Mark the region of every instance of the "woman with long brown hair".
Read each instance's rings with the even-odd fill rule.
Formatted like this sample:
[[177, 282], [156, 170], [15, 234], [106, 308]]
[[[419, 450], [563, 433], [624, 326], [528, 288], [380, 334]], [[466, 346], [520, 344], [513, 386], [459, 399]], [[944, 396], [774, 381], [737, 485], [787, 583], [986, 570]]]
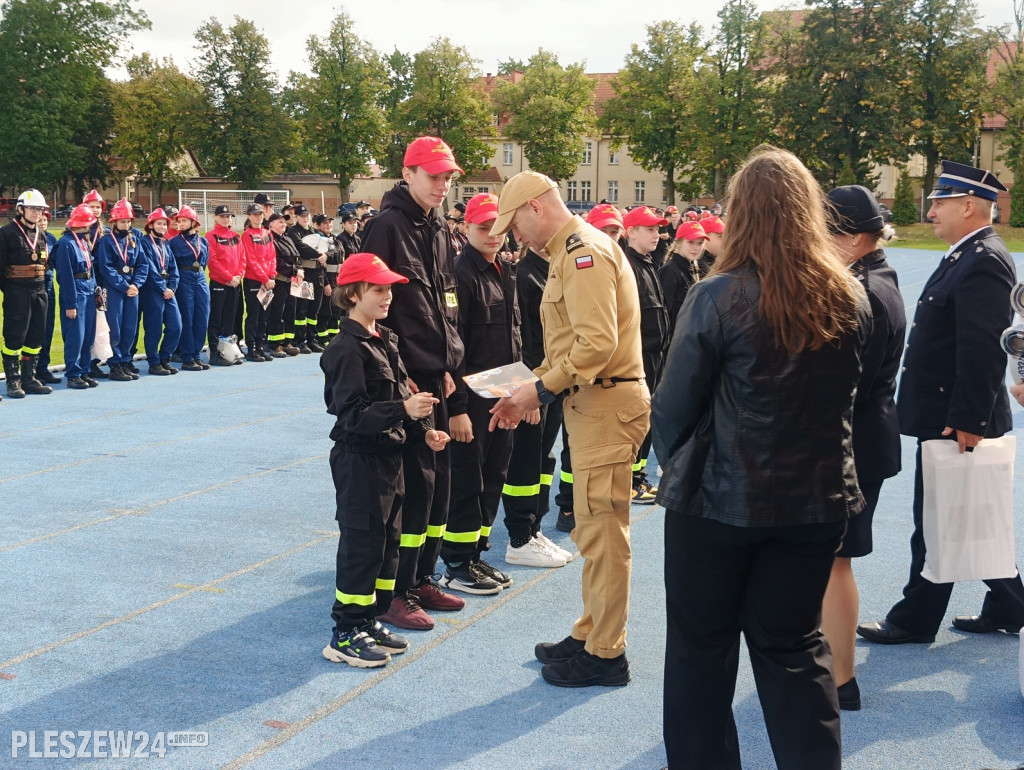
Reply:
[[665, 675], [664, 733], [670, 768], [740, 768], [740, 753], [732, 710], [741, 634], [745, 637], [777, 767], [824, 770], [840, 768], [839, 714], [828, 649], [818, 628], [822, 599], [848, 517], [863, 505], [854, 470], [851, 423], [862, 352], [871, 323], [868, 299], [838, 254], [826, 227], [823, 192], [808, 170], [790, 152], [764, 147], [751, 156], [730, 182], [730, 218], [721, 253], [710, 275], [690, 289], [678, 319], [662, 382], [653, 402], [654, 443], [664, 471], [657, 500], [667, 508], [665, 570], [668, 623]]

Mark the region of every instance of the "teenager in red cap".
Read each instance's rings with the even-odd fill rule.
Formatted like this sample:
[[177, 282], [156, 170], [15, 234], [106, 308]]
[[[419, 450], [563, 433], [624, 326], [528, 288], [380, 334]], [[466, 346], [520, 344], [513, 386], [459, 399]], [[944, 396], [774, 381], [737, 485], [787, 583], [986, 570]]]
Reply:
[[699, 222], [707, 236], [707, 240], [704, 245], [704, 252], [699, 261], [701, 277], [707, 276], [721, 250], [722, 246], [725, 223], [720, 217], [713, 216]]
[[709, 239], [700, 223], [688, 221], [683, 223], [676, 229], [674, 243], [668, 259], [660, 269], [658, 275], [662, 285], [669, 319], [669, 341], [673, 335], [678, 314], [689, 288], [700, 279], [701, 273], [699, 260]]
[[[660, 240], [660, 228], [667, 224], [667, 220], [655, 214], [649, 207], [641, 206], [629, 211], [623, 219], [626, 245], [624, 252], [635, 276], [640, 300], [641, 343], [644, 372], [648, 387], [653, 395], [659, 380], [669, 337], [669, 319], [664, 295], [654, 259], [654, 253]], [[654, 504], [657, 488], [648, 482], [645, 470], [652, 443], [652, 435], [649, 429], [633, 465], [633, 503]]]
[[424, 389], [412, 395], [406, 384], [407, 377], [395, 333], [378, 323], [390, 314], [393, 284], [407, 284], [409, 279], [388, 269], [380, 258], [366, 252], [351, 255], [340, 269], [334, 300], [347, 312], [339, 332], [320, 360], [325, 376], [324, 396], [328, 412], [337, 418], [329, 436], [335, 442], [329, 459], [336, 492], [339, 537], [336, 566], [336, 591], [332, 614], [335, 625], [331, 642], [322, 651], [325, 659], [362, 668], [378, 668], [409, 648], [408, 641], [385, 628], [377, 618], [390, 608], [398, 570], [404, 488], [402, 447], [407, 443], [422, 443], [431, 452], [443, 450], [449, 436], [434, 429], [429, 418], [438, 399]]
[[591, 209], [587, 217], [587, 222], [608, 235], [618, 244], [624, 232], [623, 225], [623, 217], [621, 211], [615, 206], [611, 204], [599, 204]]
[[124, 197], [111, 208], [110, 219], [113, 229], [100, 240], [97, 255], [97, 269], [107, 290], [107, 320], [110, 331], [110, 342], [113, 354], [110, 358], [110, 380], [115, 381], [130, 381], [138, 379], [138, 370], [133, 366], [130, 350], [137, 337], [139, 316], [139, 290], [148, 277], [149, 263], [142, 251], [141, 241], [144, 234], [132, 226], [134, 216], [133, 207]]
[[175, 218], [179, 234], [168, 243], [179, 272], [179, 284], [177, 299], [182, 319], [182, 332], [179, 345], [183, 371], [201, 371], [211, 367], [199, 359], [206, 335], [210, 309], [210, 294], [206, 279], [205, 269], [209, 258], [209, 243], [199, 235], [200, 223], [196, 212], [191, 206], [183, 205]]
[[[452, 374], [462, 363], [463, 346], [457, 332], [458, 300], [450, 235], [439, 208], [449, 192], [453, 176], [461, 170], [447, 144], [439, 138], [424, 136], [413, 141], [406, 150], [401, 180], [382, 198], [380, 214], [366, 222], [362, 240], [363, 251], [379, 254], [393, 270], [412, 280], [395, 286], [396, 306], [390, 322], [398, 335], [400, 350], [409, 372], [409, 389], [431, 392], [438, 400], [434, 414], [437, 425], [448, 425], [448, 399], [455, 387]], [[448, 511], [450, 482], [449, 453], [434, 453], [418, 442], [404, 448], [408, 502], [403, 515], [403, 534], [395, 596], [386, 621], [404, 628], [421, 629], [433, 628], [433, 621], [423, 609], [454, 610], [464, 607], [463, 599], [443, 592], [433, 580]]]
[[64, 349], [66, 384], [71, 389], [85, 389], [99, 385], [90, 375], [90, 354], [95, 334], [96, 312], [96, 289], [95, 266], [89, 241], [89, 231], [98, 219], [87, 204], [80, 204], [73, 211], [67, 222], [67, 228], [54, 250], [53, 261], [59, 288], [60, 318]]

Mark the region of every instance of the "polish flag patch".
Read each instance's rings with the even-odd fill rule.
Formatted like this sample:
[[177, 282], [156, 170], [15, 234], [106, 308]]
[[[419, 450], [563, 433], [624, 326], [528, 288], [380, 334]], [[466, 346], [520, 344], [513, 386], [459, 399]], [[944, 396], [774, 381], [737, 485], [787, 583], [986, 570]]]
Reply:
[[590, 254], [585, 256], [580, 256], [575, 259], [576, 267], [578, 269], [591, 268], [594, 264], [593, 258]]

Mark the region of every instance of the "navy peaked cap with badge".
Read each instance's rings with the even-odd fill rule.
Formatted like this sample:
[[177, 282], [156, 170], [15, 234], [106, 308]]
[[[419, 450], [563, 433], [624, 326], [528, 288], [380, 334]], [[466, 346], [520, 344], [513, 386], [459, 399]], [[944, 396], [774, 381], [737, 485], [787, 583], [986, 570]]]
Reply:
[[993, 201], [997, 199], [999, 193], [1008, 190], [991, 171], [974, 167], [964, 164], [943, 160], [940, 175], [928, 199], [974, 196]]

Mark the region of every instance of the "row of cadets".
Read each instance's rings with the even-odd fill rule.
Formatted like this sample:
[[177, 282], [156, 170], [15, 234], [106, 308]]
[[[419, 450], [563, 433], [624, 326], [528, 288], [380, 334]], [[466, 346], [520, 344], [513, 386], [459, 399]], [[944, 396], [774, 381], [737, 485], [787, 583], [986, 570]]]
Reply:
[[144, 334], [144, 345], [149, 373], [162, 376], [177, 374], [179, 370], [171, 365], [171, 359], [178, 346], [182, 329], [181, 317], [176, 298], [176, 294], [180, 280], [177, 266], [165, 238], [169, 225], [169, 218], [164, 209], [158, 207], [153, 210], [146, 221], [142, 249], [149, 262], [149, 275], [140, 292], [140, 301]]
[[276, 254], [270, 231], [263, 226], [264, 210], [262, 205], [254, 202], [246, 209], [247, 224], [241, 235], [244, 264], [243, 290], [246, 313], [244, 335], [247, 345], [246, 360], [256, 362], [273, 361], [273, 355], [268, 348], [267, 331], [268, 312], [259, 298], [261, 289], [272, 292], [275, 288]]
[[97, 267], [107, 291], [107, 321], [110, 331], [110, 341], [113, 354], [110, 358], [110, 380], [115, 381], [130, 381], [138, 379], [138, 371], [133, 365], [130, 349], [137, 336], [139, 315], [138, 292], [148, 277], [149, 264], [142, 252], [141, 242], [143, 234], [131, 225], [135, 215], [131, 205], [125, 197], [112, 206], [110, 214], [112, 230], [99, 240], [96, 257]]
[[47, 206], [44, 196], [38, 190], [32, 189], [22, 193], [17, 200], [15, 219], [0, 229], [0, 288], [3, 292], [4, 317], [2, 354], [7, 393], [10, 398], [21, 398], [28, 394], [49, 394], [53, 389], [35, 379], [36, 360], [42, 345], [48, 308], [45, 281], [48, 242], [44, 235], [45, 223], [43, 212]]
[[68, 220], [66, 229], [54, 249], [53, 260], [59, 291], [60, 318], [64, 349], [66, 385], [72, 389], [85, 389], [98, 386], [98, 381], [91, 375], [91, 352], [95, 336], [97, 307], [96, 301], [97, 287], [95, 264], [89, 239], [90, 232], [97, 222], [97, 218], [89, 204], [82, 203], [75, 208]]
[[209, 364], [203, 362], [199, 357], [205, 341], [210, 313], [210, 294], [205, 272], [209, 259], [209, 243], [199, 235], [200, 222], [194, 208], [183, 204], [176, 218], [179, 233], [168, 242], [179, 273], [177, 300], [182, 322], [182, 330], [179, 342], [179, 351], [182, 362], [182, 369], [188, 371], [199, 371], [210, 368]]

